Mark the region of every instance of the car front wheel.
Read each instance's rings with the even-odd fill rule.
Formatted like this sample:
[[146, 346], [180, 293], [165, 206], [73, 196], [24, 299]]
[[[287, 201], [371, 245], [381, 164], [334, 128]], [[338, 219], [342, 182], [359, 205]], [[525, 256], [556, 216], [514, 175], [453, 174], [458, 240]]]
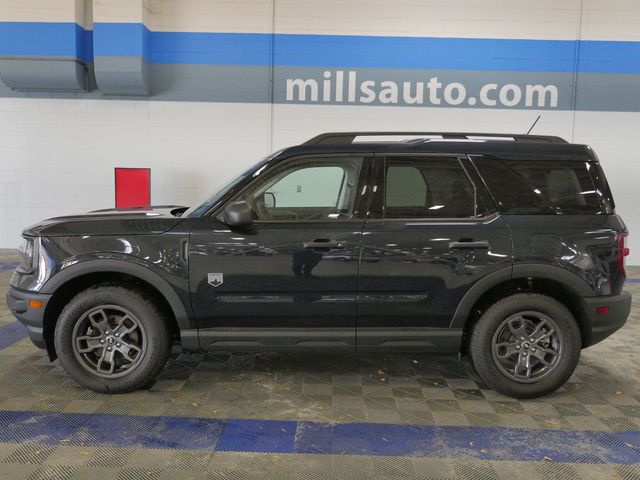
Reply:
[[71, 377], [81, 385], [95, 391], [107, 393], [121, 393], [144, 387], [151, 383], [166, 363], [170, 352], [171, 338], [165, 317], [155, 305], [136, 290], [115, 285], [98, 285], [76, 295], [63, 310], [56, 325], [54, 336], [56, 352], [62, 365]]
[[473, 329], [470, 344], [470, 355], [477, 372], [487, 385], [499, 392], [515, 398], [533, 398], [553, 392], [560, 387], [570, 378], [578, 363], [581, 347], [581, 338], [580, 331], [572, 314], [563, 304], [548, 296], [537, 294], [516, 294], [499, 301], [485, 311]]

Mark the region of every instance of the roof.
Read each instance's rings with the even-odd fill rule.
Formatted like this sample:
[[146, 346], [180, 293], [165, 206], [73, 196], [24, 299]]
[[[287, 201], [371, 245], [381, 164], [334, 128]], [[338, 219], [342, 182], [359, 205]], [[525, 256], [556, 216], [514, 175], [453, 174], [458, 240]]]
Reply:
[[280, 153], [287, 156], [294, 155], [324, 153], [375, 153], [414, 154], [418, 153], [433, 154], [481, 154], [502, 157], [541, 159], [559, 158], [578, 160], [598, 160], [589, 146], [568, 143], [560, 137], [548, 136], [513, 134], [430, 132], [336, 132], [319, 135], [300, 145], [288, 148]]
[[[540, 143], [567, 143], [566, 140], [556, 136], [550, 136], [518, 134], [475, 133], [445, 132], [378, 132], [333, 132], [321, 134], [305, 142], [305, 144], [350, 144], [355, 142], [360, 143], [368, 143], [367, 138], [372, 142], [397, 142], [402, 141], [402, 137], [411, 141], [417, 140], [430, 141], [463, 141], [486, 140], [523, 142]], [[360, 138], [364, 139], [364, 142], [357, 140]], [[388, 138], [391, 137], [401, 137], [394, 139]]]

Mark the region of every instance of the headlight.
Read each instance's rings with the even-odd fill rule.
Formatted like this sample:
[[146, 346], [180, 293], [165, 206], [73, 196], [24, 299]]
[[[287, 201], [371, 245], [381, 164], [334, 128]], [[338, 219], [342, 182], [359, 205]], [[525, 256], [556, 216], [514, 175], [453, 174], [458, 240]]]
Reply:
[[36, 249], [36, 238], [32, 237], [23, 237], [23, 241], [19, 249], [19, 253], [21, 261], [21, 265], [19, 267], [20, 270], [26, 273], [34, 271], [36, 267], [37, 258]]

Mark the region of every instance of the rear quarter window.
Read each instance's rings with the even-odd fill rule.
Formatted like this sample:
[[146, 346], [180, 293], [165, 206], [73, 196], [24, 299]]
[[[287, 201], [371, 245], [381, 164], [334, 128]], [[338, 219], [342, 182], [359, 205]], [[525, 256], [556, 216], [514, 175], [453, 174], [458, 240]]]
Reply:
[[473, 162], [490, 190], [501, 212], [508, 214], [599, 214], [610, 213], [603, 200], [603, 187], [597, 170], [591, 162], [556, 159], [512, 160], [483, 157], [474, 158]]

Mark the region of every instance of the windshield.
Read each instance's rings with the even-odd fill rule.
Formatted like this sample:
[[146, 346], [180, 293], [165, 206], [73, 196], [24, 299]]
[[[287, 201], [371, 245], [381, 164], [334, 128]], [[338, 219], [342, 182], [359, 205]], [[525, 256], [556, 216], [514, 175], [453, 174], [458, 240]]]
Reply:
[[259, 162], [251, 167], [216, 191], [213, 195], [208, 196], [204, 201], [196, 204], [183, 213], [182, 217], [197, 217], [202, 215], [222, 199], [233, 187], [249, 177], [260, 171], [269, 161], [280, 153], [280, 150], [264, 158]]

